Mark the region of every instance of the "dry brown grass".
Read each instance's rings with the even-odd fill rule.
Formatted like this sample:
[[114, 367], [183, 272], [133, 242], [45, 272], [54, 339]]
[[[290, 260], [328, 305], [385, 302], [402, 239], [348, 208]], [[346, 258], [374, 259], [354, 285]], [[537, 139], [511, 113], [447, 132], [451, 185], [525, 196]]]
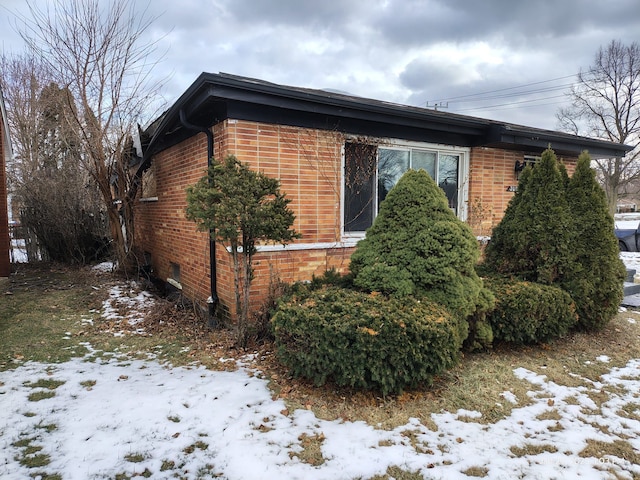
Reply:
[[547, 452], [551, 453], [555, 453], [559, 450], [555, 446], [551, 445], [530, 444], [526, 444], [520, 447], [516, 446], [510, 447], [510, 451], [514, 456], [519, 457], [537, 455]]
[[470, 477], [478, 477], [482, 478], [487, 476], [489, 471], [486, 467], [482, 467], [474, 466], [462, 471], [462, 473]]
[[587, 442], [587, 446], [579, 454], [580, 457], [585, 458], [605, 459], [608, 457], [613, 457], [624, 460], [636, 465], [640, 464], [640, 455], [633, 447], [630, 443], [622, 440], [617, 440], [611, 443], [588, 439]]
[[292, 453], [289, 455], [292, 457], [297, 457], [301, 462], [316, 466], [322, 465], [325, 461], [321, 451], [323, 442], [324, 442], [325, 438], [323, 434], [309, 435], [303, 434], [297, 439], [300, 441], [302, 449], [300, 452]]
[[385, 475], [372, 477], [367, 480], [387, 480], [391, 479], [400, 480], [424, 480], [425, 478], [421, 473], [408, 471], [395, 466], [393, 467], [389, 467]]

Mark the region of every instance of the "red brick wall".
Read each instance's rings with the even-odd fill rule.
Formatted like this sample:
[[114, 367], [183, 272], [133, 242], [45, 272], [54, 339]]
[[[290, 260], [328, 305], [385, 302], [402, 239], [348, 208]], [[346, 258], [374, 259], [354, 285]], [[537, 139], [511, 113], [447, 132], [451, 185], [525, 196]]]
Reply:
[[[214, 156], [220, 159], [232, 154], [255, 169], [281, 181], [281, 189], [291, 201], [290, 206], [297, 216], [293, 227], [303, 236], [286, 250], [270, 245], [254, 259], [255, 277], [252, 287], [252, 309], [260, 308], [267, 298], [270, 282], [277, 279], [286, 282], [308, 280], [332, 268], [346, 272], [353, 248], [340, 248], [341, 232], [341, 151], [345, 137], [337, 133], [227, 119], [214, 127]], [[186, 187], [195, 183], [206, 173], [206, 135], [199, 134], [154, 156], [158, 200], [138, 203], [136, 230], [142, 249], [151, 252], [156, 275], [164, 280], [171, 276], [171, 263], [180, 264], [182, 286], [185, 295], [204, 303], [210, 294], [208, 237], [206, 233], [196, 232], [195, 224], [185, 219]], [[523, 153], [486, 148], [473, 148], [470, 157], [469, 203], [471, 211], [479, 200], [486, 210], [484, 219], [474, 227], [478, 235], [483, 228], [486, 235], [500, 219], [513, 193], [506, 190], [509, 185], [518, 185], [514, 172], [515, 160], [523, 160]], [[217, 251], [217, 276], [218, 294], [225, 311], [232, 316], [235, 310], [233, 272], [231, 256], [219, 245]], [[570, 159], [569, 170], [573, 170], [575, 159]]]
[[[255, 259], [256, 277], [252, 286], [252, 308], [259, 308], [266, 298], [270, 279], [276, 278], [288, 282], [311, 279], [312, 275], [320, 275], [330, 267], [345, 271], [352, 249], [335, 248], [327, 249], [314, 247], [316, 243], [332, 244], [340, 240], [340, 212], [341, 148], [344, 142], [340, 134], [298, 128], [229, 120], [214, 126], [214, 156], [221, 159], [232, 153], [241, 161], [262, 172], [281, 181], [281, 189], [291, 201], [290, 206], [296, 214], [294, 227], [303, 237], [295, 242], [297, 250], [260, 252]], [[138, 202], [136, 213], [136, 232], [140, 249], [151, 253], [154, 270], [158, 278], [165, 280], [171, 276], [171, 262], [180, 265], [183, 294], [204, 303], [210, 294], [208, 235], [196, 231], [195, 224], [185, 219], [186, 198], [185, 189], [196, 182], [206, 173], [206, 135], [199, 134], [158, 154], [153, 158], [157, 188], [157, 200]], [[233, 272], [230, 255], [218, 244], [217, 249], [217, 278], [218, 294], [225, 309], [231, 314], [235, 312]]]
[[5, 142], [4, 120], [0, 109], [0, 278], [5, 278], [9, 276], [10, 272], [10, 258], [9, 254], [10, 244], [9, 236], [7, 194], [7, 183], [5, 159], [5, 149], [10, 148]]
[[196, 231], [195, 223], [185, 219], [186, 197], [185, 190], [187, 186], [194, 184], [206, 173], [207, 163], [207, 142], [205, 134], [198, 134], [183, 142], [162, 152], [154, 157], [153, 167], [157, 185], [157, 200], [138, 202], [135, 214], [138, 244], [142, 252], [150, 252], [155, 275], [163, 281], [172, 276], [171, 262], [180, 266], [180, 279], [184, 294], [190, 298], [206, 301], [209, 294], [209, 257], [208, 234]]
[[[260, 308], [266, 299], [270, 282], [276, 279], [287, 282], [310, 280], [313, 275], [320, 275], [331, 267], [345, 272], [352, 249], [337, 248], [329, 249], [314, 248], [314, 244], [332, 244], [340, 241], [341, 218], [340, 212], [341, 150], [344, 140], [341, 134], [294, 127], [262, 124], [254, 122], [227, 120], [214, 128], [215, 156], [220, 159], [232, 154], [241, 161], [273, 178], [278, 178], [281, 183], [281, 189], [291, 201], [289, 207], [295, 212], [296, 218], [293, 227], [303, 237], [294, 242], [298, 250], [283, 251], [276, 246], [271, 251], [261, 252], [254, 259], [255, 277], [252, 286], [252, 308]], [[233, 314], [233, 276], [231, 259], [221, 251], [218, 256], [218, 294]]]
[[292, 127], [260, 124], [254, 122], [236, 121], [231, 120], [217, 126], [215, 130], [215, 156], [220, 159], [232, 154], [241, 161], [271, 177], [280, 179], [281, 189], [291, 201], [290, 207], [296, 214], [295, 229], [304, 236], [298, 243], [334, 242], [340, 240], [340, 213], [341, 149], [344, 142], [342, 135], [332, 132], [325, 132]]

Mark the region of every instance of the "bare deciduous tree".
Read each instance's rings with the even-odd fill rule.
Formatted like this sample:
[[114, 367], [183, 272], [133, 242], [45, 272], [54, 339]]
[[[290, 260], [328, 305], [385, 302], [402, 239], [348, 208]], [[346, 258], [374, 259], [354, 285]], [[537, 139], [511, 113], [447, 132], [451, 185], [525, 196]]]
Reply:
[[617, 143], [628, 144], [636, 147], [623, 158], [603, 159], [594, 159], [593, 163], [607, 195], [608, 206], [611, 213], [615, 213], [618, 195], [631, 193], [629, 190], [640, 178], [640, 46], [636, 41], [629, 45], [624, 45], [619, 41], [614, 40], [605, 47], [601, 47], [596, 54], [594, 63], [588, 70], [579, 72], [577, 83], [573, 85], [568, 93], [572, 102], [569, 107], [560, 109], [557, 116], [561, 129], [577, 134], [583, 133]]
[[[9, 55], [3, 53], [0, 57], [0, 80], [8, 113], [7, 120], [11, 134], [14, 156], [7, 166], [8, 193], [13, 197], [14, 207], [16, 202], [20, 202], [20, 195], [30, 189], [23, 180], [33, 178], [37, 168], [39, 143], [38, 136], [40, 118], [39, 113], [39, 94], [42, 88], [50, 79], [43, 64], [33, 57], [28, 55]], [[25, 228], [20, 233], [24, 238], [29, 260], [34, 262], [38, 257], [37, 240], [32, 232]]]
[[106, 2], [95, 0], [54, 0], [41, 8], [27, 1], [32, 19], [25, 19], [21, 34], [34, 56], [43, 59], [55, 83], [70, 92], [75, 105], [73, 120], [78, 128], [82, 149], [81, 163], [96, 183], [103, 199], [109, 222], [111, 236], [120, 267], [127, 268], [133, 264], [133, 204], [138, 181], [131, 176], [129, 167], [130, 157], [126, 153], [130, 145], [132, 133], [141, 119], [152, 117], [156, 112], [151, 110], [160, 86], [150, 75], [154, 65], [155, 43], [143, 43], [143, 35], [156, 18], [135, 10], [134, 3], [121, 0]]
[[41, 119], [39, 112], [39, 97], [43, 87], [49, 83], [51, 79], [44, 65], [35, 58], [28, 55], [13, 55], [3, 54], [0, 58], [0, 82], [2, 86], [8, 111], [8, 122], [11, 134], [15, 159], [8, 167], [8, 177], [10, 182], [14, 184], [22, 178], [27, 177], [33, 167], [37, 163], [39, 143], [38, 139], [39, 123]]
[[104, 254], [105, 239], [108, 235], [105, 228], [104, 209], [94, 182], [79, 164], [82, 154], [77, 123], [71, 120], [76, 115], [75, 104], [68, 89], [61, 88], [52, 82], [44, 65], [36, 59], [27, 55], [1, 55], [0, 60], [0, 82], [5, 93], [9, 124], [14, 144], [15, 156], [8, 169], [9, 186], [15, 203], [19, 206], [20, 215], [29, 261], [48, 259], [70, 263], [84, 263], [98, 258]]

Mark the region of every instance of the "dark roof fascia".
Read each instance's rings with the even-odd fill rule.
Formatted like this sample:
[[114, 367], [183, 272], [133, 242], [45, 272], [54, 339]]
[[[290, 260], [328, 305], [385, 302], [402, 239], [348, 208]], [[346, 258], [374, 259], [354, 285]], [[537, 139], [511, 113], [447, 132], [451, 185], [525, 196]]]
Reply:
[[[159, 121], [154, 122], [156, 128], [145, 152], [143, 168], [154, 154], [195, 134], [181, 125], [179, 115], [183, 109], [187, 119], [207, 128], [229, 117], [228, 112], [240, 112], [244, 120], [284, 119], [291, 116], [289, 125], [312, 126], [322, 123], [327, 128], [333, 128], [348, 133], [384, 132], [386, 124], [392, 132], [410, 131], [413, 140], [422, 135], [432, 139], [441, 134], [443, 139], [456, 140], [458, 146], [485, 146], [520, 150], [540, 153], [550, 145], [559, 154], [577, 155], [587, 149], [594, 158], [622, 156], [633, 147], [554, 131], [539, 129], [417, 107], [408, 106], [325, 91], [285, 86], [254, 79], [221, 73], [215, 74], [205, 72], [185, 91]], [[323, 119], [311, 122], [311, 117]]]
[[[253, 102], [292, 110], [309, 111], [322, 115], [333, 115], [405, 125], [436, 128], [474, 135], [479, 134], [486, 125], [486, 121], [472, 117], [444, 114], [440, 111], [408, 106], [325, 91], [284, 86], [258, 81], [250, 82], [246, 79], [225, 74], [208, 74], [218, 86], [218, 91], [229, 99]], [[223, 90], [222, 86], [231, 87]]]
[[[174, 132], [180, 123], [179, 116], [180, 110], [184, 108], [191, 98], [201, 91], [205, 82], [204, 77], [207, 75], [203, 72], [182, 95], [178, 99], [174, 104], [157, 119], [153, 122], [146, 132], [151, 134], [151, 138], [146, 146], [143, 157], [141, 168], [145, 168], [154, 154], [162, 150], [162, 137]], [[196, 132], [190, 132], [191, 136]]]
[[578, 155], [585, 150], [594, 158], [607, 158], [622, 157], [635, 148], [628, 145], [591, 138], [573, 135], [562, 132], [510, 124], [501, 124], [495, 123], [487, 138], [487, 146], [493, 146], [510, 149], [522, 149], [541, 152], [550, 146], [558, 154]]
[[[470, 146], [476, 143], [484, 134], [486, 127], [485, 121], [471, 117], [445, 115], [441, 112], [321, 91], [288, 87], [226, 74], [202, 73], [165, 114], [160, 122], [153, 122], [157, 125], [145, 153], [145, 160], [169, 144], [174, 144], [176, 140], [169, 142], [163, 141], [163, 136], [172, 135], [181, 128], [179, 120], [179, 112], [183, 108], [187, 118], [203, 115], [202, 109], [214, 98], [231, 103], [238, 102], [255, 105], [259, 107], [270, 107], [296, 112], [386, 124], [452, 133], [472, 139], [467, 141]], [[223, 119], [214, 116], [208, 116], [206, 128]], [[188, 136], [195, 134], [191, 131]]]

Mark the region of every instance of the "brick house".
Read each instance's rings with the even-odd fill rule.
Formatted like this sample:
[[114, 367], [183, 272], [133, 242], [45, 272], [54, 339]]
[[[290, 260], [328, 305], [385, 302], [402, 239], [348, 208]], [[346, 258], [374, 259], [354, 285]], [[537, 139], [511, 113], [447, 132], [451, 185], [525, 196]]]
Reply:
[[181, 290], [184, 295], [201, 303], [219, 300], [225, 315], [233, 316], [233, 277], [229, 255], [185, 218], [186, 189], [206, 173], [208, 159], [235, 155], [239, 160], [281, 181], [281, 190], [287, 194], [296, 216], [294, 227], [303, 237], [289, 246], [262, 245], [256, 258], [252, 308], [258, 308], [265, 300], [271, 280], [277, 278], [286, 282], [306, 280], [331, 268], [346, 272], [351, 252], [376, 215], [378, 204], [407, 168], [425, 168], [446, 193], [451, 209], [462, 219], [470, 223], [478, 235], [487, 234], [500, 219], [517, 185], [517, 169], [527, 162], [533, 162], [549, 144], [571, 171], [580, 152], [587, 149], [595, 158], [624, 156], [626, 146], [562, 133], [323, 91], [285, 86], [232, 75], [203, 73], [147, 131], [143, 158], [137, 170], [143, 181], [136, 209], [136, 233], [141, 252], [156, 276]]
[[9, 231], [8, 208], [8, 195], [7, 186], [6, 165], [10, 162], [11, 156], [11, 147], [5, 106], [1, 89], [0, 92], [0, 281], [9, 277], [10, 271], [10, 244]]

